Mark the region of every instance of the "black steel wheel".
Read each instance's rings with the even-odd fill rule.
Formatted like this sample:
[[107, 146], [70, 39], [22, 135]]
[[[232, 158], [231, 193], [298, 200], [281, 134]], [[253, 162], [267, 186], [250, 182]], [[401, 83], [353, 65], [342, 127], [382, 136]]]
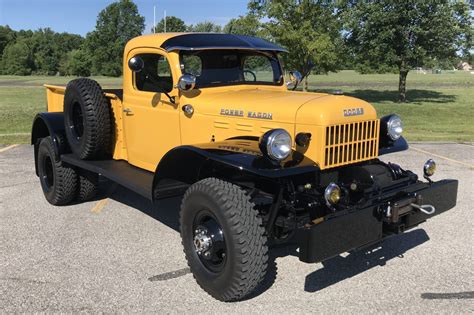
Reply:
[[72, 151], [82, 159], [96, 159], [103, 158], [110, 154], [112, 143], [112, 117], [110, 105], [100, 86], [96, 81], [85, 78], [79, 78], [69, 82], [66, 88], [64, 100], [65, 130], [66, 136]]
[[180, 225], [183, 248], [189, 266], [198, 284], [213, 297], [222, 301], [234, 301], [243, 299], [251, 294], [262, 282], [267, 272], [268, 252], [267, 239], [262, 225], [262, 221], [245, 191], [233, 184], [214, 178], [207, 178], [192, 185], [186, 192], [181, 206], [180, 217]]
[[210, 211], [204, 209], [196, 215], [193, 226], [193, 238], [194, 248], [202, 264], [209, 270], [213, 272], [219, 272], [223, 270], [226, 262], [226, 253], [227, 249], [225, 243], [224, 234], [221, 226], [215, 217]]
[[52, 141], [51, 137], [47, 137], [42, 139], [38, 149], [37, 164], [40, 181], [43, 192], [48, 202], [54, 205], [64, 205], [75, 199], [77, 192], [77, 174], [73, 168], [63, 165], [61, 161], [56, 158], [53, 141]]
[[73, 137], [79, 141], [80, 141], [83, 135], [84, 131], [84, 121], [83, 114], [81, 106], [79, 102], [75, 102], [72, 104], [71, 119], [71, 123], [70, 127]]

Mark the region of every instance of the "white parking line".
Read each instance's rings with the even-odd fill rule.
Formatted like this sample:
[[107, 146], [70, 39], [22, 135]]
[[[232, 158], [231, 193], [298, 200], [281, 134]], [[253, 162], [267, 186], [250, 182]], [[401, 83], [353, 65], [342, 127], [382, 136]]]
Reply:
[[460, 161], [456, 160], [440, 155], [423, 150], [418, 148], [411, 147], [409, 148], [419, 152], [433, 156], [455, 163], [463, 165], [469, 167], [470, 169], [474, 169], [474, 165]]
[[15, 145], [11, 145], [0, 149], [0, 153], [7, 151], [20, 145], [18, 144], [13, 144]]

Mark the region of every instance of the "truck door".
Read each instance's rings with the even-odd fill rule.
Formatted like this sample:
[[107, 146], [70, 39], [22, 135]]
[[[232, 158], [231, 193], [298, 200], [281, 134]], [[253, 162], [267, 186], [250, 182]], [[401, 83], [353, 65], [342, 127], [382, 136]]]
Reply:
[[133, 57], [140, 57], [144, 63], [144, 70], [137, 72], [132, 72], [128, 67], [124, 67], [124, 85], [123, 118], [125, 141], [128, 157], [128, 163], [154, 172], [158, 163], [164, 154], [181, 143], [179, 128], [179, 115], [178, 106], [170, 101], [163, 90], [172, 95], [178, 95], [173, 86], [173, 74], [166, 53], [158, 49], [148, 48], [141, 48], [130, 51], [126, 61]]

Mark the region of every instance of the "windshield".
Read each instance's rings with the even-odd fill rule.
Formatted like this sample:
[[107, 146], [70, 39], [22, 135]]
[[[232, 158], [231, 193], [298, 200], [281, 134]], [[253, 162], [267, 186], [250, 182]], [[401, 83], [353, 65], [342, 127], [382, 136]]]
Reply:
[[241, 84], [250, 84], [279, 85], [283, 84], [283, 78], [278, 60], [276, 54], [272, 53], [253, 51], [231, 50], [201, 50], [199, 51], [182, 51], [180, 55], [181, 57], [181, 67], [182, 73], [191, 74], [196, 76], [196, 87], [200, 88], [204, 87]]

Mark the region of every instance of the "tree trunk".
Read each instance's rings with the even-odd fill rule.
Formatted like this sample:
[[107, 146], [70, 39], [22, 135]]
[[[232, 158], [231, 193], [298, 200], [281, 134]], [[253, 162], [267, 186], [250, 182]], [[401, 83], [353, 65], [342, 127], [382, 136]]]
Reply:
[[400, 70], [399, 73], [399, 102], [403, 103], [406, 102], [406, 80], [408, 72], [408, 70]]
[[307, 92], [308, 90], [308, 76], [309, 75], [305, 76], [304, 80], [303, 91]]

